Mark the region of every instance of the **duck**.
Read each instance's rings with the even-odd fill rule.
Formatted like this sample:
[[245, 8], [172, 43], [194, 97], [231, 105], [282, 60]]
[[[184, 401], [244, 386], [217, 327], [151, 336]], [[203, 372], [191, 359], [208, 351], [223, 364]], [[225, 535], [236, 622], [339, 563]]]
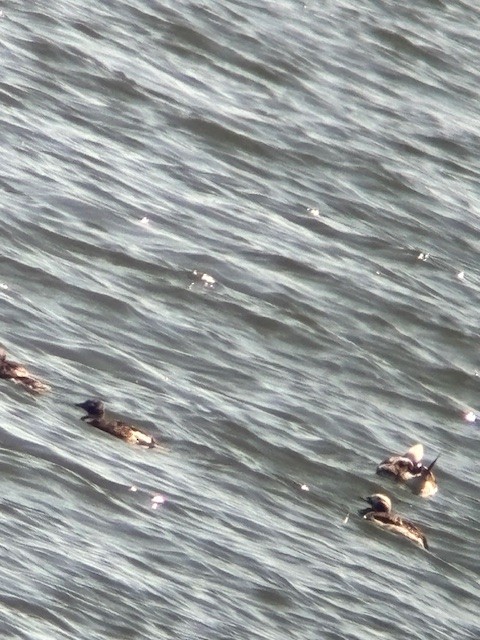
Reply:
[[44, 382], [36, 378], [21, 364], [7, 359], [7, 353], [4, 347], [0, 347], [0, 378], [11, 380], [15, 383], [20, 384], [25, 388], [34, 393], [41, 393], [52, 390], [50, 386]]
[[392, 512], [392, 504], [390, 498], [383, 494], [374, 494], [364, 499], [371, 505], [364, 509], [359, 510], [359, 515], [378, 526], [397, 534], [404, 536], [422, 548], [428, 550], [428, 545], [426, 537], [420, 528], [415, 524]]
[[395, 454], [384, 460], [378, 465], [376, 471], [377, 475], [391, 478], [398, 482], [406, 484], [414, 494], [424, 498], [430, 497], [436, 494], [438, 490], [438, 484], [432, 470], [439, 457], [438, 455], [427, 467], [422, 462], [424, 450], [422, 444], [415, 444], [406, 452], [402, 454]]
[[97, 428], [129, 443], [141, 445], [151, 448], [156, 446], [157, 442], [153, 437], [134, 426], [119, 420], [113, 420], [106, 418], [104, 403], [100, 400], [93, 400], [91, 399], [74, 405], [85, 410], [88, 413], [80, 419], [83, 421], [87, 421], [87, 423]]

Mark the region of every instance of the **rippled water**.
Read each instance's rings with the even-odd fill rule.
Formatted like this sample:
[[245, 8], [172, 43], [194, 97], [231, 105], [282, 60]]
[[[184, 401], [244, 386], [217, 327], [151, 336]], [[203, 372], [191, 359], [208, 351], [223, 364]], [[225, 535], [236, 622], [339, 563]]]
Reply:
[[[465, 421], [462, 412], [475, 411], [479, 388], [478, 309], [480, 283], [477, 200], [479, 128], [479, 9], [462, 1], [278, 2], [49, 2], [5, 3], [1, 15], [2, 231], [0, 287], [3, 342], [11, 354], [53, 385], [51, 394], [37, 398], [4, 380], [0, 387], [0, 462], [3, 480], [1, 539], [3, 548], [0, 630], [10, 638], [160, 638], [203, 639], [478, 638], [479, 569], [478, 424]], [[437, 471], [440, 490], [432, 500], [422, 500], [373, 474], [379, 460], [423, 441], [428, 461], [440, 453]], [[90, 397], [103, 397], [109, 409], [157, 435], [164, 445], [154, 450], [137, 449], [82, 424], [75, 403]], [[362, 496], [381, 490], [389, 494], [400, 512], [424, 527], [431, 549], [428, 553], [357, 518]], [[211, 287], [191, 276], [195, 268], [218, 280]]]

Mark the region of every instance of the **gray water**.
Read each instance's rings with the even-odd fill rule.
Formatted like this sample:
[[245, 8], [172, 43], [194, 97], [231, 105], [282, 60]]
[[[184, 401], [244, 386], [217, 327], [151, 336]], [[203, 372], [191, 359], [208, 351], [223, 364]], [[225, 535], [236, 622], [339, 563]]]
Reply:
[[[480, 85], [480, 11], [473, 2], [433, 0], [205, 2], [15, 0], [2, 4], [0, 88], [2, 134], [0, 288], [2, 327], [0, 338], [10, 354], [52, 385], [52, 393], [37, 398], [5, 380], [0, 386], [1, 544], [0, 630], [4, 638], [278, 640], [401, 638], [446, 640], [479, 638], [479, 423], [465, 421], [464, 412], [478, 409], [479, 236], [478, 232]], [[438, 495], [425, 501], [373, 474], [378, 461], [417, 442], [425, 444], [427, 462], [438, 454]], [[356, 515], [363, 496], [380, 490], [390, 495], [398, 511], [424, 527], [431, 551], [372, 527]], [[153, 450], [138, 449], [85, 425], [74, 403], [102, 397], [110, 410], [155, 434], [163, 445]], [[195, 268], [218, 280], [211, 287], [191, 276]]]

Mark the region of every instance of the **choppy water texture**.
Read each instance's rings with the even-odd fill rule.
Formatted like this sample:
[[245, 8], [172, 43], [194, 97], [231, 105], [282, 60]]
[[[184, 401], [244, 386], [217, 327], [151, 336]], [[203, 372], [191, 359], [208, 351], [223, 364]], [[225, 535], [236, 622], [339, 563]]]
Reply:
[[[205, 2], [138, 0], [119, 2], [15, 0], [2, 4], [0, 93], [2, 125], [0, 291], [3, 342], [11, 354], [53, 385], [51, 394], [37, 399], [9, 382], [0, 384], [0, 431], [2, 576], [0, 630], [8, 638], [290, 640], [400, 638], [445, 640], [478, 638], [479, 558], [478, 423], [465, 421], [461, 412], [478, 410], [479, 236], [478, 232], [480, 13], [475, 4], [452, 0], [333, 2]], [[437, 471], [440, 493], [425, 501], [373, 474], [377, 463], [391, 453], [403, 451], [416, 441], [425, 444], [427, 462], [440, 453]], [[391, 496], [398, 511], [424, 527], [431, 549], [428, 553], [371, 526], [356, 515], [362, 496], [381, 490]], [[102, 397], [110, 409], [154, 433], [164, 444], [155, 451], [132, 447], [82, 423], [75, 402]], [[213, 287], [193, 278], [194, 268], [218, 280]]]

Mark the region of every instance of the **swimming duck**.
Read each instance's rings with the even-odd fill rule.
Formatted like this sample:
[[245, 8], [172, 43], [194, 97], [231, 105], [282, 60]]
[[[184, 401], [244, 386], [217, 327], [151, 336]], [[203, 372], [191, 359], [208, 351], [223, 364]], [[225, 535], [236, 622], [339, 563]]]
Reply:
[[429, 549], [426, 538], [422, 531], [413, 523], [393, 513], [392, 510], [391, 500], [388, 496], [381, 494], [374, 494], [365, 499], [371, 506], [359, 511], [359, 515], [372, 522], [376, 525], [393, 532], [408, 538], [424, 549]]
[[145, 433], [136, 427], [118, 420], [110, 420], [105, 417], [105, 412], [104, 403], [99, 400], [87, 400], [82, 403], [75, 404], [75, 406], [80, 407], [88, 413], [80, 419], [86, 421], [91, 425], [99, 429], [133, 444], [145, 445], [151, 448], [156, 445], [155, 439], [150, 435]]
[[0, 347], [0, 378], [12, 380], [14, 382], [22, 385], [27, 389], [33, 392], [38, 393], [48, 391], [52, 388], [45, 383], [33, 377], [25, 367], [19, 363], [7, 360], [6, 357], [6, 350], [2, 347]]
[[410, 448], [407, 452], [399, 455], [393, 455], [381, 462], [375, 471], [379, 475], [389, 477], [399, 482], [405, 483], [412, 491], [415, 494], [425, 498], [433, 496], [438, 490], [437, 482], [432, 469], [438, 459], [438, 456], [428, 467], [422, 464], [423, 452], [423, 444], [416, 444]]

